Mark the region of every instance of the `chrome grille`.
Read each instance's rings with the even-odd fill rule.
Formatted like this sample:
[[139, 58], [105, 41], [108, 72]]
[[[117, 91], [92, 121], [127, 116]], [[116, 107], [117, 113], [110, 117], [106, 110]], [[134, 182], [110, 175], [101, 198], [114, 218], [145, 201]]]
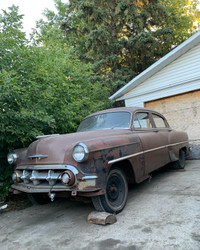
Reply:
[[40, 170], [28, 169], [21, 170], [19, 169], [15, 171], [18, 183], [22, 182], [25, 184], [31, 184], [35, 185], [44, 184], [54, 185], [57, 183], [62, 184], [61, 181], [61, 175], [63, 172], [63, 170]]

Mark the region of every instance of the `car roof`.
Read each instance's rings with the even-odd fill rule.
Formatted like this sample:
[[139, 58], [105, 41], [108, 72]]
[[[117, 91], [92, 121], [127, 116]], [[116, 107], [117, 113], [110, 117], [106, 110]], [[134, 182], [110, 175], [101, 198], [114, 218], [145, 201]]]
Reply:
[[113, 108], [99, 111], [94, 113], [87, 116], [86, 118], [91, 116], [100, 114], [110, 112], [116, 112], [121, 111], [130, 112], [132, 113], [138, 111], [152, 111], [158, 113], [158, 112], [153, 110], [141, 107], [119, 107], [117, 108]]

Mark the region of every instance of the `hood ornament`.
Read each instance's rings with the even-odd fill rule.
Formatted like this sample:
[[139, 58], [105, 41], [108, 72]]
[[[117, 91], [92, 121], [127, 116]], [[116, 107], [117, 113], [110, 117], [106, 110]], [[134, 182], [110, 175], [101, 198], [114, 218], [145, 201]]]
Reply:
[[40, 160], [44, 158], [48, 158], [48, 155], [44, 155], [38, 154], [39, 155], [34, 155], [28, 156], [28, 158], [33, 160], [33, 159], [37, 158], [36, 159]]

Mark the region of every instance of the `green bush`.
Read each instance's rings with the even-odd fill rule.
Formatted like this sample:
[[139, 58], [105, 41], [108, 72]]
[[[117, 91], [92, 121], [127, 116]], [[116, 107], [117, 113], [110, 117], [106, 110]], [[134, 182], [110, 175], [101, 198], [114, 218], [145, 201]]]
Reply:
[[4, 170], [0, 171], [0, 199], [1, 200], [8, 195], [10, 186], [12, 183], [12, 174], [13, 170], [11, 166], [6, 166], [6, 168]]
[[6, 154], [5, 152], [0, 152], [0, 200], [1, 200], [8, 195], [10, 184], [11, 186], [12, 181], [11, 177], [13, 172], [12, 167], [8, 165]]
[[[18, 8], [14, 6], [9, 8], [9, 12], [3, 11], [3, 15], [0, 15], [0, 122], [0, 152], [7, 152], [11, 151], [15, 148], [26, 147], [38, 135], [56, 133], [69, 133], [75, 131], [80, 121], [88, 114], [111, 106], [108, 100], [109, 91], [99, 79], [95, 79], [93, 72], [93, 66], [80, 61], [73, 48], [68, 46], [58, 26], [52, 27], [41, 22], [39, 28], [46, 32], [34, 35], [35, 40], [32, 43], [27, 40], [25, 35], [22, 31], [21, 15], [18, 14]], [[1, 190], [0, 196], [4, 196], [8, 194], [8, 190], [11, 182], [12, 167], [6, 167], [0, 175], [0, 179], [3, 183]], [[40, 38], [36, 39], [37, 35]]]

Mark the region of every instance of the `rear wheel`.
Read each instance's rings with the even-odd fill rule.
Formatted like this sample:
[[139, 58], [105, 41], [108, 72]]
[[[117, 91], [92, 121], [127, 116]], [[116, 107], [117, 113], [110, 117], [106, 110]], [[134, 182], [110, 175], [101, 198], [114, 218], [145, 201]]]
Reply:
[[39, 205], [37, 204], [44, 205], [50, 203], [51, 200], [50, 199], [47, 194], [38, 194], [32, 193], [34, 194], [27, 194], [27, 195], [29, 199], [33, 205]]
[[113, 168], [109, 173], [107, 179], [106, 187], [106, 191], [105, 195], [98, 196], [94, 197], [92, 197], [92, 201], [94, 206], [97, 211], [105, 211], [111, 213], [116, 213], [116, 214], [122, 211], [126, 203], [128, 194], [128, 187], [126, 178], [124, 172], [119, 168]]
[[185, 152], [182, 148], [179, 152], [179, 159], [177, 161], [173, 162], [172, 167], [174, 169], [184, 169], [185, 165], [185, 161], [186, 157]]

